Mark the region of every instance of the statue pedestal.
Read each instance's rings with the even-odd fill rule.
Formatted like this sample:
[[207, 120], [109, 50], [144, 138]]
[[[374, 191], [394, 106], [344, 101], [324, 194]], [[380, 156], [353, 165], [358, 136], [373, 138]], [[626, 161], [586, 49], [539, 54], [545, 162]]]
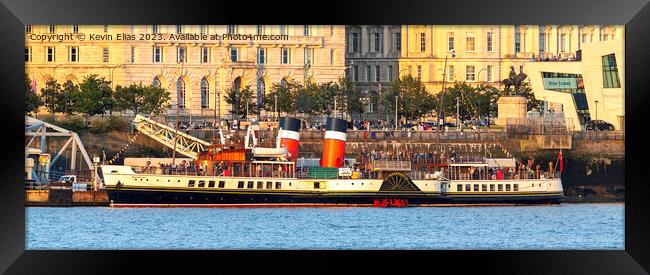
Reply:
[[498, 115], [494, 123], [497, 125], [503, 126], [507, 124], [517, 124], [524, 123], [526, 117], [527, 107], [526, 98], [519, 96], [502, 96], [497, 100], [498, 108]]

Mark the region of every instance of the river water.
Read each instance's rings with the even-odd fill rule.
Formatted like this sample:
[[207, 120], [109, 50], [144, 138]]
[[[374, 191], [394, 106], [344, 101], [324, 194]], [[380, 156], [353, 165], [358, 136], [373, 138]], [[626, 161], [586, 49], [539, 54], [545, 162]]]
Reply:
[[453, 207], [359, 208], [178, 208], [34, 207], [26, 207], [26, 249], [624, 249], [624, 203], [592, 204], [566, 204], [543, 206]]

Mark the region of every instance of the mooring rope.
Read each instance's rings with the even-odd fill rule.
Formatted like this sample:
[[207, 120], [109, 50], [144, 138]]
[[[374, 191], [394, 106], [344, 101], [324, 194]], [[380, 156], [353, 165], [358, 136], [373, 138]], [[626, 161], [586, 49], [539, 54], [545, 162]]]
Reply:
[[140, 133], [138, 130], [135, 134], [126, 145], [118, 151], [118, 153], [109, 160], [108, 163], [111, 164], [115, 161], [120, 158], [121, 154], [122, 156], [130, 146], [132, 144], [136, 141]]

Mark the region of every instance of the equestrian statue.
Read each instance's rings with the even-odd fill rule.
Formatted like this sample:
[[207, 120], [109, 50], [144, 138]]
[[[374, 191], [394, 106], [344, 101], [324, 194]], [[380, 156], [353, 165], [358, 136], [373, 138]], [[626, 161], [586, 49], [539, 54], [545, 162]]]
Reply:
[[515, 89], [514, 90], [514, 94], [517, 94], [519, 91], [519, 89], [525, 79], [526, 79], [527, 75], [521, 71], [520, 72], [519, 74], [516, 73], [514, 68], [515, 67], [511, 66], [511, 70], [509, 74], [509, 78], [503, 79], [501, 82], [501, 84], [505, 85], [504, 93], [506, 93], [506, 95], [509, 95], [509, 88], [514, 85]]

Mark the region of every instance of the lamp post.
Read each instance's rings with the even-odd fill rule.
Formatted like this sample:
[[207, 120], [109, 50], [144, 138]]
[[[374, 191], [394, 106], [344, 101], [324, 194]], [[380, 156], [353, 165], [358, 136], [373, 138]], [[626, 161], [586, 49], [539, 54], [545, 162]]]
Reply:
[[594, 101], [595, 105], [595, 115], [597, 121], [598, 119], [598, 105], [599, 101], [597, 100]]
[[124, 63], [111, 67], [107, 67], [109, 70], [109, 76], [111, 84], [111, 89], [115, 88], [114, 87], [113, 80], [113, 74], [115, 69], [119, 67], [121, 67], [125, 65]]
[[395, 98], [395, 130], [399, 129], [398, 128], [398, 97], [400, 97], [396, 95]]
[[457, 112], [456, 117], [457, 130], [459, 130], [460, 125], [459, 120], [459, 99], [461, 98], [457, 97], [456, 98], [456, 108]]
[[219, 69], [226, 69], [226, 67], [219, 66], [216, 70], [215, 75], [215, 95], [214, 102], [215, 106], [214, 111], [214, 118], [215, 124], [217, 121], [217, 117], [220, 116], [220, 92], [217, 84], [219, 80]]
[[[398, 126], [398, 96], [395, 96], [395, 130], [397, 130]], [[402, 72], [409, 70], [406, 68], [402, 69], [398, 72], [398, 80], [400, 77]], [[386, 113], [387, 117], [387, 123], [388, 121], [388, 112]]]
[[275, 94], [274, 99], [274, 113], [276, 120], [278, 119], [277, 106], [277, 101], [278, 97], [277, 94]]
[[483, 68], [478, 71], [476, 81], [478, 82], [482, 81], [480, 79], [480, 73], [485, 70], [488, 70], [485, 68]]

